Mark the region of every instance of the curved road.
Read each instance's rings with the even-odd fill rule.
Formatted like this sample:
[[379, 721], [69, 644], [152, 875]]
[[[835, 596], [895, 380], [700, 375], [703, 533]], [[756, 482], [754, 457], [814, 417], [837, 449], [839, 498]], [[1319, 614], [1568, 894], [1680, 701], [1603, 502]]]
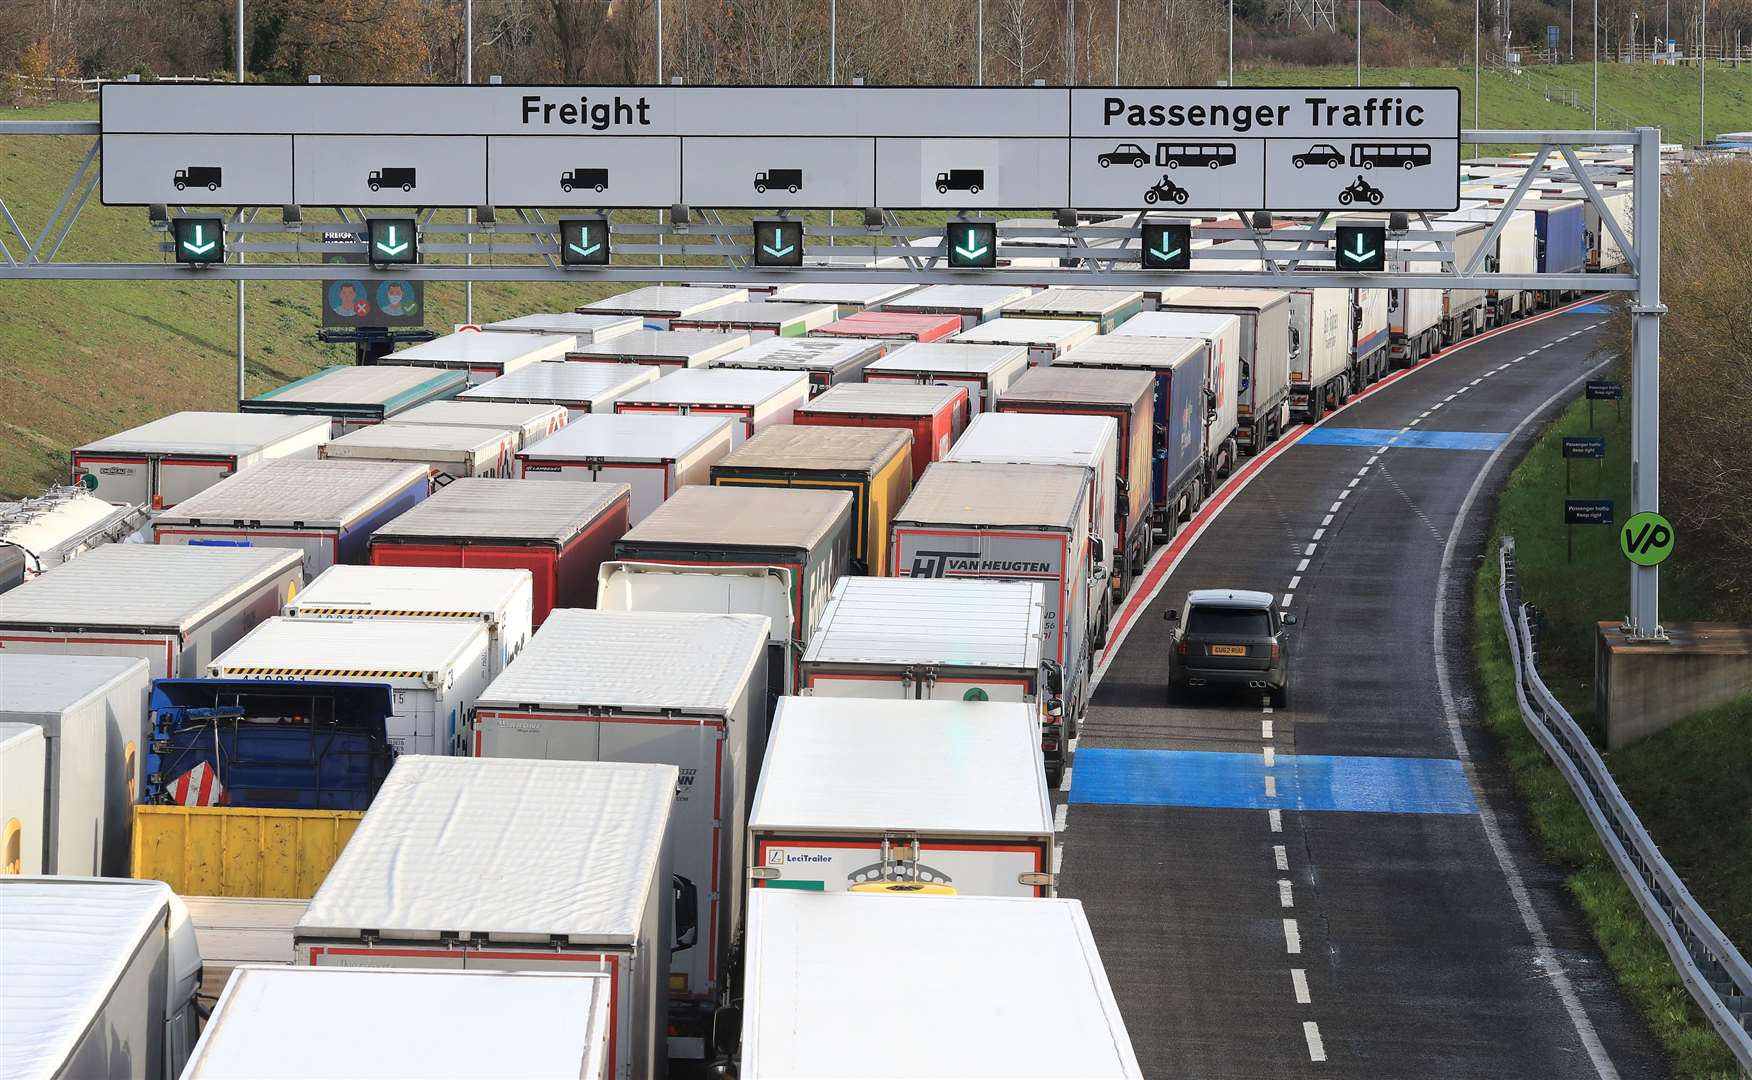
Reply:
[[[1482, 750], [1470, 679], [1470, 589], [1497, 489], [1536, 433], [1539, 420], [1580, 388], [1605, 314], [1588, 304], [1485, 335], [1377, 386], [1314, 428], [1299, 429], [1229, 482], [1177, 543], [1160, 555], [1126, 609], [1132, 619], [1109, 649], [1061, 803], [1061, 895], [1082, 898], [1139, 1059], [1150, 1077], [1630, 1078], [1665, 1074], [1658, 1047], [1624, 1001], [1555, 871], [1540, 862], [1505, 776]], [[1197, 587], [1269, 589], [1300, 622], [1291, 632], [1291, 700], [1277, 712], [1247, 694], [1164, 703], [1165, 610]]]

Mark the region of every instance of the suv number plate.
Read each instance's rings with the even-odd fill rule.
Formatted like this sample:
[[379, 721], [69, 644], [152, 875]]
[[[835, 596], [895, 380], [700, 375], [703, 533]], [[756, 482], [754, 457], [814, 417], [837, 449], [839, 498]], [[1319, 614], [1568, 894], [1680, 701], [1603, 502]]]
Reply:
[[1248, 654], [1246, 647], [1237, 645], [1211, 645], [1210, 650], [1211, 655], [1218, 656], [1244, 657]]

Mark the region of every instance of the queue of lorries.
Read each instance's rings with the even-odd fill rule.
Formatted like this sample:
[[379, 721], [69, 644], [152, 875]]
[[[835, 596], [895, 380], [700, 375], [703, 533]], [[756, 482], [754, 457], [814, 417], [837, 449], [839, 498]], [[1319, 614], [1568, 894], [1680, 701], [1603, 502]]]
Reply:
[[[217, 413], [178, 413], [72, 450], [72, 485], [0, 510], [0, 951], [0, 1074], [33, 1077], [369, 1076], [421, 1074], [652, 1078], [689, 1059], [748, 1077], [886, 1075], [1141, 1076], [1079, 902], [1056, 896], [1057, 850], [1050, 797], [1088, 704], [1096, 655], [1150, 557], [1240, 462], [1387, 373], [1563, 296], [1454, 290], [819, 285], [640, 288], [562, 312], [466, 328], [363, 367], [332, 367]], [[1616, 253], [1555, 174], [1484, 258], [1504, 270], [1611, 268]], [[1473, 163], [1465, 194], [1487, 203], [1520, 179], [1511, 160]], [[1477, 207], [1431, 221], [1468, 259], [1488, 230]], [[1591, 179], [1606, 191], [1624, 169], [1596, 154]], [[369, 1039], [307, 1037], [363, 1020]]]

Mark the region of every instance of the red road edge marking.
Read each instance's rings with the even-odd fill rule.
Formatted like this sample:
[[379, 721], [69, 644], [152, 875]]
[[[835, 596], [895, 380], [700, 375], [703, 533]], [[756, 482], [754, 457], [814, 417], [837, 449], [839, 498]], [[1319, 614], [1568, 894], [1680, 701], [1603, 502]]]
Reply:
[[1167, 545], [1159, 550], [1117, 617], [1091, 680], [1091, 693], [1120, 647], [1137, 615], [1152, 601], [1185, 552], [1197, 540], [1209, 523], [1251, 479], [1276, 457], [1295, 444], [1310, 431], [1368, 397], [1411, 374], [1422, 371], [1450, 355], [1508, 331], [1519, 329], [1599, 300], [1596, 294], [1541, 314], [1492, 329], [1444, 349], [1411, 368], [1396, 371], [1351, 397], [1345, 405], [1326, 414], [1317, 424], [1301, 424], [1281, 436], [1265, 452], [1249, 460], [1240, 470], [1233, 472]]

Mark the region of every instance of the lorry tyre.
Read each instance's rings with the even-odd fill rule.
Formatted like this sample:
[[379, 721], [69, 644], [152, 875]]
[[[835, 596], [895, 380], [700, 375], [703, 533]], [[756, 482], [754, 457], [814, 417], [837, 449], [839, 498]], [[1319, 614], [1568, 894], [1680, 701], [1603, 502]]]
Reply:
[[1232, 474], [1238, 461], [1239, 449], [1237, 441], [1231, 436], [1224, 444], [1220, 476], [1226, 477]]

